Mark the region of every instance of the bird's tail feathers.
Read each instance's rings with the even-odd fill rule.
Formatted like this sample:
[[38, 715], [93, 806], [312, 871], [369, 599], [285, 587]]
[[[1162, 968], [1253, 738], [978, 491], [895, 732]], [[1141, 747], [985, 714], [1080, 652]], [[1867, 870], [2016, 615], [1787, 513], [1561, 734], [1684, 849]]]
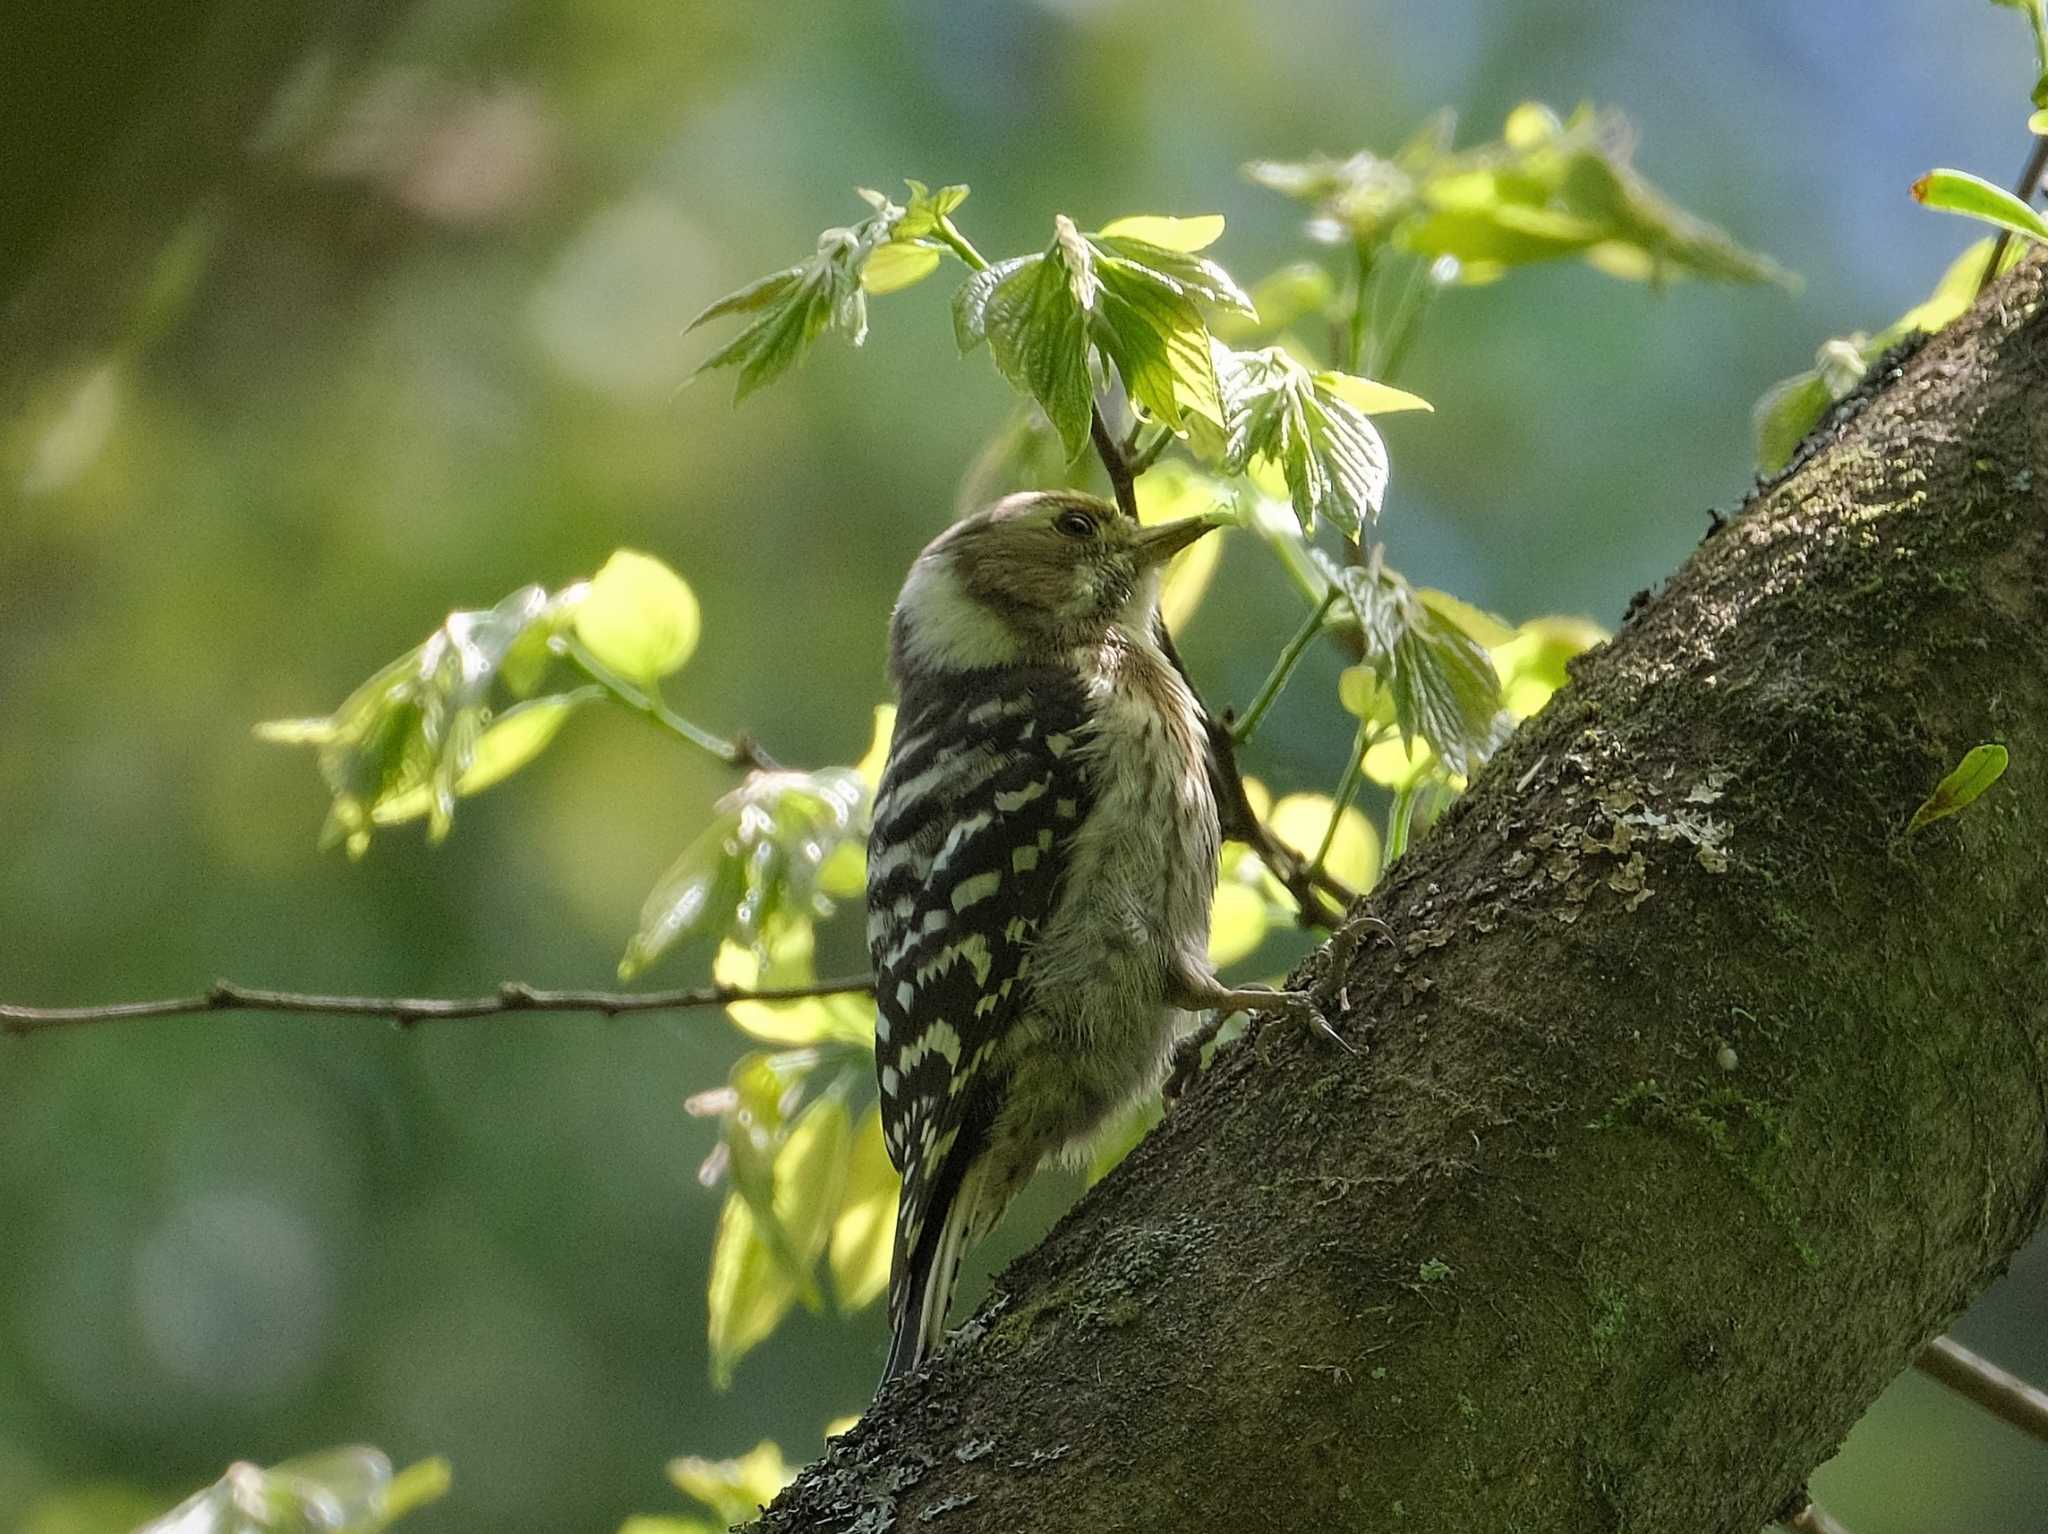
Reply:
[[884, 1381], [914, 1370], [945, 1342], [946, 1322], [963, 1255], [973, 1239], [982, 1169], [978, 1165], [965, 1172], [946, 1207], [943, 1219], [935, 1228], [928, 1224], [915, 1252], [909, 1254], [902, 1284], [892, 1284], [891, 1312], [894, 1335], [883, 1377]]

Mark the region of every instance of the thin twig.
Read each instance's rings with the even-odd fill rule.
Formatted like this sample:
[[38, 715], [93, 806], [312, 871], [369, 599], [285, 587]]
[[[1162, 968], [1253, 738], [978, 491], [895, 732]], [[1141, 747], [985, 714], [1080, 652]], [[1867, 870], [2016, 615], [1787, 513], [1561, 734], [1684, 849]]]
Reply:
[[539, 989], [521, 982], [507, 982], [488, 995], [449, 998], [319, 995], [251, 988], [222, 980], [200, 995], [95, 1006], [43, 1008], [0, 1003], [0, 1032], [17, 1037], [78, 1025], [138, 1019], [251, 1011], [382, 1018], [406, 1027], [422, 1022], [524, 1014], [596, 1012], [606, 1016], [722, 1006], [738, 1001], [781, 1002], [871, 990], [870, 976], [822, 980], [801, 985], [753, 989], [721, 985], [682, 990], [627, 992]]
[[1945, 1335], [1928, 1344], [1914, 1360], [1915, 1367], [1994, 1415], [2043, 1442], [2048, 1442], [2048, 1394], [1993, 1364]]
[[[2044, 173], [2048, 171], [2048, 137], [2035, 136], [2025, 165], [2014, 194], [2030, 204], [2039, 189]], [[2013, 236], [2010, 230], [2000, 229], [1977, 289], [1979, 296], [1996, 277]]]

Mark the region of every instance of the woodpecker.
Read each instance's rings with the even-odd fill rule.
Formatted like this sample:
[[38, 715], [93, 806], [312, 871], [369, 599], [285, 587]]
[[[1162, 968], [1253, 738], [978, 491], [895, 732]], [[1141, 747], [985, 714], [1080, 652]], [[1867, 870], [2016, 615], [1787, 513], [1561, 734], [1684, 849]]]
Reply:
[[918, 555], [891, 620], [890, 669], [900, 711], [874, 808], [868, 863], [868, 941], [875, 975], [877, 1063], [886, 1149], [903, 1177], [889, 1294], [893, 1340], [883, 1380], [914, 1369], [940, 1345], [959, 1263], [1044, 1160], [1084, 1158], [1091, 1140], [1123, 1107], [1160, 1086], [1177, 1036], [1195, 1012], [1305, 1003], [1293, 993], [1226, 989], [1206, 958], [1220, 838], [1203, 709], [1169, 654], [1157, 603], [1165, 563], [1211, 527], [1200, 517], [1145, 528], [1093, 496], [1066, 491], [1017, 493], [951, 526]]

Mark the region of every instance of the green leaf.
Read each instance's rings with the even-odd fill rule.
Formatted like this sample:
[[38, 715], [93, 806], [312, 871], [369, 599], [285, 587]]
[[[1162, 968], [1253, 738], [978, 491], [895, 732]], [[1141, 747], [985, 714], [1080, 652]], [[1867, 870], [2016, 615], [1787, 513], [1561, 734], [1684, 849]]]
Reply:
[[1433, 412], [1434, 406], [1418, 395], [1357, 375], [1336, 371], [1325, 371], [1314, 374], [1314, 384], [1318, 391], [1347, 404], [1366, 415], [1414, 411]]
[[948, 185], [933, 191], [920, 181], [906, 180], [910, 198], [892, 234], [896, 240], [922, 239], [934, 235], [968, 197], [970, 188], [963, 184]]
[[1270, 923], [1267, 905], [1256, 890], [1241, 883], [1225, 882], [1219, 884], [1214, 894], [1207, 955], [1211, 965], [1220, 970], [1247, 957], [1256, 951], [1266, 936]]
[[860, 1311], [881, 1296], [888, 1284], [900, 1187], [898, 1174], [889, 1159], [883, 1138], [878, 1104], [866, 1111], [854, 1133], [847, 1165], [843, 1202], [832, 1226], [829, 1254], [835, 1297], [842, 1312]]
[[1950, 169], [1934, 169], [1912, 184], [1913, 197], [1929, 208], [1977, 219], [2037, 241], [2048, 241], [2048, 222], [2028, 203], [1999, 186], [1967, 172]]
[[638, 929], [620, 964], [620, 977], [631, 980], [678, 943], [695, 937], [732, 938], [747, 945], [761, 942], [779, 919], [827, 915], [832, 908], [819, 883], [822, 866], [843, 843], [865, 839], [871, 790], [853, 769], [835, 768], [813, 773], [757, 772], [717, 803], [711, 823], [662, 877], [644, 904]]
[[2027, 125], [2030, 132], [2038, 136], [2048, 136], [2048, 109], [2042, 109], [2030, 114]]
[[[534, 699], [519, 703], [495, 716], [476, 740], [469, 764], [455, 784], [457, 797], [470, 797], [496, 784], [538, 757], [577, 708], [602, 696], [602, 689], [590, 688], [575, 693]], [[371, 819], [378, 826], [398, 824], [430, 813], [434, 801], [430, 788], [423, 784], [414, 789], [382, 798], [371, 809]]]
[[231, 1466], [223, 1478], [138, 1530], [136, 1534], [378, 1534], [397, 1518], [440, 1497], [450, 1484], [445, 1460], [427, 1460], [394, 1477], [390, 1461], [379, 1450], [363, 1447], [346, 1447], [300, 1456], [265, 1470], [247, 1462]]
[[794, 1476], [776, 1443], [764, 1440], [743, 1457], [716, 1462], [695, 1457], [679, 1457], [667, 1465], [668, 1478], [680, 1491], [710, 1509], [721, 1531], [729, 1525], [750, 1521]]
[[1915, 811], [1906, 828], [1909, 834], [1960, 811], [1978, 798], [2004, 774], [2009, 763], [2008, 749], [2001, 744], [1987, 743], [1972, 748]]
[[[1250, 300], [1220, 266], [1195, 253], [1124, 234], [1084, 235], [1063, 215], [1055, 217], [1055, 239], [1042, 254], [1003, 261], [970, 279], [954, 298], [955, 334], [964, 352], [987, 340], [997, 367], [1013, 385], [1037, 401], [1059, 433], [1070, 460], [1086, 447], [1094, 399], [1091, 347], [1116, 369], [1130, 395], [1148, 414], [1179, 430], [1189, 409], [1215, 416], [1220, 409], [1204, 310], [1208, 307], [1252, 313]], [[1171, 237], [1189, 242], [1201, 231], [1165, 230]]]
[[1376, 549], [1366, 567], [1341, 565], [1318, 550], [1315, 557], [1324, 575], [1339, 586], [1358, 621], [1364, 641], [1365, 658], [1391, 696], [1394, 716], [1404, 742], [1417, 736], [1426, 741], [1452, 774], [1469, 779], [1505, 736], [1509, 724], [1501, 705], [1501, 683], [1486, 648], [1449, 616], [1427, 603], [1407, 582], [1382, 566]]
[[1223, 404], [1224, 468], [1233, 473], [1246, 471], [1257, 457], [1279, 466], [1304, 534], [1312, 533], [1319, 517], [1327, 517], [1354, 540], [1377, 515], [1386, 490], [1389, 470], [1384, 445], [1370, 419], [1339, 394], [1333, 392], [1283, 349], [1274, 347], [1251, 353], [1234, 352], [1217, 344], [1215, 362]]
[[[1094, 392], [1088, 361], [1089, 338], [1081, 294], [1093, 298], [1095, 287], [1091, 270], [1073, 271], [1067, 246], [1059, 240], [1043, 255], [1028, 259], [994, 284], [975, 311], [975, 323], [985, 334], [998, 370], [1017, 388], [1037, 401], [1061, 437], [1068, 459], [1076, 458], [1089, 441]], [[971, 281], [963, 292], [970, 293], [994, 268]], [[963, 297], [963, 305], [974, 305], [972, 297]]]
[[1391, 243], [1430, 261], [1448, 257], [1459, 263], [1465, 281], [1487, 281], [1517, 267], [1579, 256], [1609, 274], [1654, 282], [1685, 274], [1738, 282], [1789, 282], [1788, 275], [1767, 258], [1745, 250], [1724, 232], [1678, 208], [1647, 182], [1630, 164], [1631, 134], [1618, 115], [1582, 108], [1565, 122], [1540, 104], [1524, 103], [1509, 114], [1500, 140], [1461, 151], [1451, 149], [1449, 118], [1437, 118], [1390, 160], [1365, 152], [1344, 160], [1257, 163], [1246, 168], [1254, 181], [1315, 205], [1309, 233], [1326, 241], [1354, 243], [1369, 253]]
[[1225, 218], [1219, 214], [1188, 217], [1137, 215], [1116, 219], [1098, 231], [1098, 238], [1109, 239], [1124, 238], [1171, 251], [1192, 253], [1206, 248], [1222, 235], [1226, 226]]
[[[1379, 833], [1356, 808], [1347, 805], [1325, 860], [1327, 871], [1355, 890], [1368, 890], [1377, 879], [1380, 862]], [[1306, 860], [1314, 858], [1328, 831], [1334, 802], [1327, 794], [1301, 793], [1284, 796], [1273, 807], [1266, 821], [1267, 829]]]
[[1211, 331], [1225, 341], [1237, 342], [1262, 333], [1280, 331], [1302, 319], [1319, 320], [1337, 299], [1337, 286], [1325, 268], [1314, 262], [1302, 261], [1279, 268], [1253, 286], [1249, 294], [1256, 317], [1248, 317], [1232, 311], [1219, 311], [1211, 320]]
[[914, 285], [935, 270], [940, 263], [941, 253], [936, 247], [918, 243], [891, 242], [876, 249], [867, 259], [861, 271], [861, 283], [867, 293], [874, 296], [886, 295]]
[[889, 242], [906, 211], [878, 193], [861, 190], [873, 213], [852, 226], [828, 229], [818, 237], [816, 252], [809, 260], [765, 277], [711, 304], [685, 326], [686, 333], [711, 320], [738, 313], [756, 316], [737, 336], [699, 365], [688, 382], [716, 368], [737, 370], [736, 400], [771, 382], [797, 363], [824, 334], [837, 333], [857, 347], [865, 341], [867, 326], [863, 271], [873, 253]]
[[573, 623], [576, 636], [604, 666], [646, 689], [681, 667], [693, 652], [700, 634], [699, 604], [687, 584], [658, 558], [623, 548], [613, 553], [574, 604]]
[[[873, 1048], [874, 1012], [872, 1002], [859, 994], [852, 993], [782, 1002], [734, 1001], [725, 1010], [736, 1026], [758, 1041], [786, 1047], [833, 1043], [867, 1049]], [[814, 927], [810, 921], [780, 921], [765, 942], [751, 947], [729, 941], [721, 944], [711, 974], [717, 984], [743, 990], [799, 986], [814, 981]]]
[[[489, 609], [454, 612], [423, 644], [378, 671], [324, 720], [279, 721], [257, 727], [259, 739], [317, 747], [319, 768], [334, 797], [321, 840], [323, 846], [343, 845], [352, 857], [367, 852], [373, 825], [427, 814], [431, 838], [441, 840], [451, 828], [456, 798], [494, 781], [524, 762], [515, 748], [533, 745], [533, 733], [551, 735], [562, 719], [546, 722], [546, 710], [512, 724], [478, 762], [498, 701], [510, 687], [499, 688], [503, 672], [537, 640], [543, 644], [567, 619], [567, 604], [530, 585]], [[531, 685], [538, 677], [530, 668], [519, 680]]]
[[707, 1332], [712, 1383], [717, 1390], [729, 1389], [735, 1363], [774, 1331], [796, 1302], [797, 1286], [776, 1258], [750, 1205], [736, 1191], [724, 1201], [714, 1239], [707, 1291]]
[[[1752, 412], [1759, 471], [1768, 474], [1782, 469], [1832, 404], [1846, 396], [1881, 355], [1913, 333], [1939, 331], [1972, 305], [1987, 272], [1996, 241], [1988, 237], [1974, 242], [1949, 264], [1930, 296], [1876, 335], [1854, 334], [1829, 340], [1818, 350], [1814, 367], [1776, 383], [1761, 396]], [[2022, 246], [2009, 244], [1999, 263], [2000, 273], [2020, 260]]]
[[1993, 0], [1994, 4], [2022, 12], [2028, 20], [2035, 43], [2037, 80], [2032, 90], [2033, 106], [2048, 110], [2048, 4], [2041, 0]]

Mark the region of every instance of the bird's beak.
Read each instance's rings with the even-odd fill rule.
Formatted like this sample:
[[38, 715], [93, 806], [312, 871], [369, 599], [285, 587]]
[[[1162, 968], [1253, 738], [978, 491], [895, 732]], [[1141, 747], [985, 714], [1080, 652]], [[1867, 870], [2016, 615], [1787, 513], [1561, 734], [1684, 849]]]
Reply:
[[1146, 568], [1163, 563], [1181, 550], [1212, 530], [1216, 524], [1202, 516], [1193, 516], [1147, 528], [1139, 536], [1136, 546], [1140, 568]]

